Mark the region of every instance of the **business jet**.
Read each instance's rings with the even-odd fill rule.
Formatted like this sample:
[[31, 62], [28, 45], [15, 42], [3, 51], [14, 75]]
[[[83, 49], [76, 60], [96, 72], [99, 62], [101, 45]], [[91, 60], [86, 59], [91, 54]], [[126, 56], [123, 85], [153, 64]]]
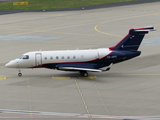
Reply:
[[20, 77], [22, 76], [21, 69], [24, 68], [46, 68], [59, 70], [68, 71], [79, 71], [81, 77], [82, 76], [86, 77], [88, 76], [88, 72], [98, 72], [109, 71], [112, 64], [114, 64], [128, 60], [138, 56], [141, 54], [141, 51], [137, 51], [145, 35], [146, 34], [150, 31], [154, 31], [154, 27], [144, 27], [146, 28], [130, 29], [129, 32], [119, 43], [112, 47], [106, 48], [93, 49], [83, 50], [71, 50], [51, 51], [36, 51], [28, 52], [24, 54], [18, 58], [9, 62], [5, 66], [9, 68], [17, 68], [19, 71], [18, 76]]

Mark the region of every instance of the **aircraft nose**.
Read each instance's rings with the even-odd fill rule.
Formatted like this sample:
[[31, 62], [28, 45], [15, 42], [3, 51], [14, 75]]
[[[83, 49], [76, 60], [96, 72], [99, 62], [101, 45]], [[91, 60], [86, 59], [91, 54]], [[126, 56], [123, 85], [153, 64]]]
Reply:
[[9, 62], [4, 66], [9, 68], [13, 68], [17, 67], [17, 65], [15, 61], [13, 60]]
[[9, 67], [10, 66], [8, 62], [6, 65], [5, 63], [5, 67]]

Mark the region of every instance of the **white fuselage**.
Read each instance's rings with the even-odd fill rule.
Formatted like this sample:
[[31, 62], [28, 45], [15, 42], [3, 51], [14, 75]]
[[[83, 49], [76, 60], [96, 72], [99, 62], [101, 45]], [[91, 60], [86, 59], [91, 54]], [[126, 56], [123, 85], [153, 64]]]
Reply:
[[100, 49], [96, 49], [82, 50], [78, 50], [54, 51], [39, 51], [29, 52], [22, 55], [21, 57], [11, 61], [7, 64], [6, 63], [6, 67], [13, 68], [32, 68], [34, 67], [43, 65], [48, 64], [53, 64], [66, 63], [87, 62], [92, 61], [98, 59], [100, 59], [108, 55], [112, 52], [110, 49], [106, 48], [102, 48]]

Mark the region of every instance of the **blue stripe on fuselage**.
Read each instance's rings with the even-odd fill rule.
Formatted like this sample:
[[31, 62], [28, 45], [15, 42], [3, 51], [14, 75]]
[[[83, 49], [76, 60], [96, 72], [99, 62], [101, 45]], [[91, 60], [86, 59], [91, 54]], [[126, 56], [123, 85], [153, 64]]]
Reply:
[[77, 67], [84, 68], [97, 69], [108, 66], [112, 63], [114, 64], [117, 63], [122, 62], [126, 60], [128, 60], [135, 57], [139, 56], [142, 53], [139, 51], [125, 51], [121, 50], [117, 51], [116, 50], [114, 51], [110, 54], [106, 56], [101, 59], [96, 59], [92, 61], [82, 62], [77, 62], [73, 63], [75, 62], [67, 63], [52, 63], [44, 64], [40, 67], [43, 67], [51, 69], [58, 69], [58, 68], [63, 66], [64, 67]]

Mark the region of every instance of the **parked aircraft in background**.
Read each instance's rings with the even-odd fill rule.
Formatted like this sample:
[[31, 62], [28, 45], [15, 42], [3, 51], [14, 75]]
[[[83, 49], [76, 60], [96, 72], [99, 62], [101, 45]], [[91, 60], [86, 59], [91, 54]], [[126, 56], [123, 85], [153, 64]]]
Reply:
[[138, 56], [141, 54], [141, 51], [137, 51], [144, 37], [149, 31], [153, 31], [155, 27], [144, 27], [146, 28], [130, 29], [128, 35], [121, 40], [118, 44], [112, 47], [106, 48], [93, 49], [83, 50], [73, 50], [53, 51], [34, 51], [23, 54], [22, 56], [16, 59], [11, 61], [5, 65], [6, 67], [11, 68], [15, 68], [19, 69], [18, 77], [22, 76], [22, 74], [20, 70], [22, 68], [46, 68], [59, 70], [68, 71], [79, 71], [80, 75], [86, 77], [88, 76], [88, 72], [101, 72], [110, 70], [110, 65], [125, 61]]

